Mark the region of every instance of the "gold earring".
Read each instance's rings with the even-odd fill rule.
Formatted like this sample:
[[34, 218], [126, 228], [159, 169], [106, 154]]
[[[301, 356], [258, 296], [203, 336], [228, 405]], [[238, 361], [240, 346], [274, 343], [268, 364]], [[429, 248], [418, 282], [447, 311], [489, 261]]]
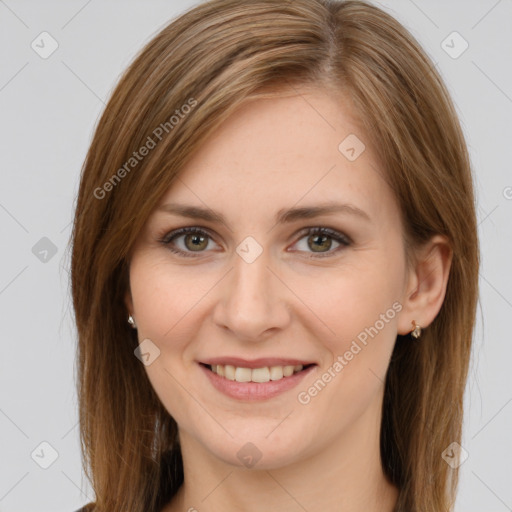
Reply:
[[132, 315], [129, 315], [128, 319], [128, 323], [135, 329], [137, 327], [133, 318]]
[[418, 339], [421, 335], [422, 329], [419, 325], [418, 326], [414, 320], [412, 322], [413, 327], [413, 331], [411, 331], [411, 335], [416, 339]]

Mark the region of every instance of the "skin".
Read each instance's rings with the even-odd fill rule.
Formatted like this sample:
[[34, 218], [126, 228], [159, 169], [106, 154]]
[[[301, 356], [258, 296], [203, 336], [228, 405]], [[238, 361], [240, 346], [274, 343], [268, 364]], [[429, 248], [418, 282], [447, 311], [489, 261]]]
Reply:
[[[179, 427], [186, 482], [163, 511], [317, 511], [342, 510], [346, 512], [393, 511], [398, 491], [386, 478], [381, 467], [379, 437], [385, 374], [397, 335], [410, 333], [412, 319], [425, 328], [436, 318], [444, 298], [452, 254], [446, 240], [439, 235], [416, 251], [418, 262], [406, 267], [402, 226], [394, 194], [383, 179], [375, 150], [369, 146], [355, 161], [349, 161], [338, 149], [340, 142], [353, 132], [364, 142], [364, 136], [346, 101], [323, 90], [303, 87], [296, 94], [246, 103], [200, 148], [158, 205], [177, 203], [209, 208], [226, 216], [226, 223], [189, 219], [155, 209], [135, 244], [130, 263], [130, 288], [125, 301], [137, 324], [139, 342], [149, 337], [161, 353], [146, 369], [153, 388]], [[257, 402], [238, 400], [223, 395], [211, 385], [196, 361], [227, 355], [251, 359], [262, 357], [293, 357], [318, 363], [297, 387], [273, 398]], [[298, 402], [298, 393], [311, 387], [367, 326], [372, 326], [398, 301], [402, 308], [368, 342], [307, 405]], [[341, 212], [279, 225], [273, 220], [278, 209], [318, 205], [331, 200], [359, 207], [371, 220]], [[192, 258], [175, 254], [159, 239], [181, 227], [198, 227], [210, 234], [197, 250], [187, 234], [174, 239], [174, 247], [192, 254]], [[301, 231], [313, 227], [329, 227], [352, 239], [347, 247], [329, 237], [324, 241]], [[248, 235], [255, 239], [264, 252], [249, 264], [235, 250]], [[261, 459], [251, 468], [244, 466], [236, 455], [250, 441], [261, 452]]]

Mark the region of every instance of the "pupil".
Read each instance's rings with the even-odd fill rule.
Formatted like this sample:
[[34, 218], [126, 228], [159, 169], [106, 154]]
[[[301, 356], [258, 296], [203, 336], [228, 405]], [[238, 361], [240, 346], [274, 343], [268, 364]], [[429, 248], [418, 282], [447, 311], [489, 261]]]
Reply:
[[[328, 237], [324, 235], [315, 235], [313, 236], [314, 244], [318, 244], [320, 245], [324, 244], [324, 248], [326, 248], [328, 249], [330, 244], [325, 245], [326, 239], [327, 241], [329, 237]], [[315, 251], [318, 252], [322, 252], [320, 251]], [[313, 250], [317, 250], [315, 249], [313, 248]]]
[[204, 243], [205, 239], [206, 238], [201, 235], [188, 235], [190, 236], [186, 238], [190, 241], [192, 241], [192, 245], [196, 248], [201, 248], [201, 243]]

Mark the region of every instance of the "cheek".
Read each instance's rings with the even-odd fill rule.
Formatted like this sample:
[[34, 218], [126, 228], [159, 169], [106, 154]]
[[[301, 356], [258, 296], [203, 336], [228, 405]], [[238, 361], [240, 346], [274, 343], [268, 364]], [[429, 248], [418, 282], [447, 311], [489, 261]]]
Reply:
[[205, 280], [200, 278], [192, 279], [190, 272], [182, 272], [174, 266], [169, 265], [164, 256], [141, 255], [132, 260], [130, 268], [130, 282], [132, 298], [140, 335], [154, 340], [165, 347], [172, 338], [175, 348], [177, 342], [175, 334], [179, 332], [182, 323], [193, 311], [198, 302], [207, 292], [209, 287]]
[[378, 396], [382, 390], [389, 361], [396, 340], [398, 315], [402, 308], [400, 292], [403, 282], [403, 263], [399, 251], [376, 251], [371, 255], [360, 256], [359, 262], [344, 271], [331, 274], [327, 293], [322, 294], [314, 287], [309, 295], [311, 307], [335, 334], [331, 333], [322, 340], [329, 353], [329, 359], [325, 361], [317, 375], [307, 383], [309, 388], [302, 387], [301, 404], [311, 403], [327, 421], [342, 425], [347, 425], [361, 415]]
[[[311, 285], [311, 280], [305, 280], [300, 295], [315, 315], [316, 333], [327, 353], [317, 378], [326, 372], [325, 380], [330, 391], [318, 393], [324, 395], [318, 402], [325, 402], [326, 407], [334, 400], [344, 407], [348, 404], [364, 407], [382, 385], [396, 338], [398, 313], [403, 309], [399, 301], [403, 277], [403, 262], [397, 251], [392, 254], [381, 251], [369, 251], [357, 258], [357, 262], [333, 270], [315, 282], [315, 286], [306, 287], [306, 281]], [[321, 383], [318, 388], [323, 389]]]
[[[401, 304], [391, 302], [390, 298], [384, 294], [377, 296], [367, 288], [363, 289], [360, 281], [351, 284], [349, 280], [344, 280], [346, 294], [339, 293], [337, 302], [331, 302], [331, 307], [326, 306], [322, 309], [318, 309], [318, 316], [324, 318], [336, 335], [331, 334], [322, 338], [323, 349], [327, 349], [319, 371], [299, 387], [296, 397], [300, 409], [312, 424], [312, 429], [317, 424], [315, 418], [322, 417], [322, 425], [336, 425], [322, 435], [334, 435], [341, 430], [348, 430], [369, 410], [375, 415], [381, 408], [377, 405], [383, 390], [385, 377], [396, 338], [396, 317]], [[332, 304], [336, 304], [337, 315], [332, 314]], [[336, 299], [331, 295], [329, 299]]]
[[365, 329], [375, 325], [379, 331], [392, 331], [396, 323], [397, 309], [401, 309], [399, 302], [402, 270], [400, 263], [391, 264], [375, 252], [372, 256], [361, 257], [359, 262], [347, 264], [341, 262], [339, 268], [319, 271], [313, 276], [302, 276], [289, 281], [293, 290], [311, 312], [310, 317], [314, 319], [316, 333], [321, 337], [323, 343], [333, 352], [340, 353], [348, 349], [352, 340], [362, 333], [363, 340]]
[[187, 397], [187, 393], [183, 393], [182, 383], [187, 382], [187, 369], [182, 364], [187, 347], [193, 338], [190, 321], [193, 314], [193, 310], [199, 299], [207, 290], [202, 280], [192, 283], [189, 277], [169, 266], [161, 257], [146, 253], [135, 254], [130, 265], [130, 285], [134, 311], [136, 318], [139, 343], [146, 339], [151, 340], [158, 348], [159, 354], [150, 365], [145, 366], [145, 370], [152, 387], [166, 409], [172, 412], [174, 419], [183, 426], [188, 424], [193, 406]]

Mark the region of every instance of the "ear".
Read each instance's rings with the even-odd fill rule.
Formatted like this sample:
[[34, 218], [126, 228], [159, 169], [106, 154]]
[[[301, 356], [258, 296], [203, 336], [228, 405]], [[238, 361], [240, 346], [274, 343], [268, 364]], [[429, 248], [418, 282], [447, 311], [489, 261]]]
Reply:
[[403, 335], [410, 333], [413, 329], [412, 321], [414, 320], [420, 327], [424, 328], [431, 324], [439, 312], [444, 300], [453, 254], [451, 247], [447, 238], [441, 235], [435, 235], [425, 244], [415, 251], [415, 261], [407, 272], [408, 274], [407, 282], [402, 299], [402, 308], [398, 322], [398, 334]]

